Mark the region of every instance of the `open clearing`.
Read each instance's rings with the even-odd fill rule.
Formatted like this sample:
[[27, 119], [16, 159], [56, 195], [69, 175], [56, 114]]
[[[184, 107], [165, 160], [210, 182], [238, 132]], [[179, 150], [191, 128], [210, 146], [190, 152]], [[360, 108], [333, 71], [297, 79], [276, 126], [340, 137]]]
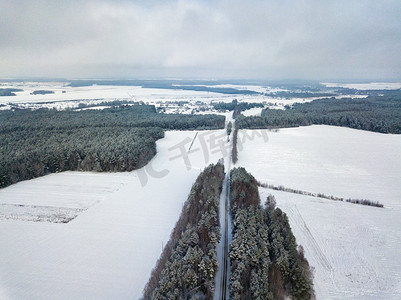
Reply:
[[[382, 134], [330, 126], [311, 126], [288, 129], [282, 129], [278, 132], [266, 132], [269, 137], [268, 141], [261, 139], [248, 139], [242, 144], [243, 149], [239, 154], [239, 165], [244, 166], [260, 181], [313, 192], [322, 192], [328, 195], [368, 199], [378, 201], [384, 204], [384, 209], [275, 191], [263, 188], [259, 189], [262, 201], [271, 193], [276, 196], [277, 204], [287, 214], [298, 243], [303, 245], [307, 259], [314, 270], [314, 283], [318, 299], [401, 299], [401, 259], [399, 255], [401, 244], [401, 176], [401, 136]], [[247, 136], [251, 136], [252, 131], [246, 131]], [[240, 132], [239, 139], [245, 135]]]

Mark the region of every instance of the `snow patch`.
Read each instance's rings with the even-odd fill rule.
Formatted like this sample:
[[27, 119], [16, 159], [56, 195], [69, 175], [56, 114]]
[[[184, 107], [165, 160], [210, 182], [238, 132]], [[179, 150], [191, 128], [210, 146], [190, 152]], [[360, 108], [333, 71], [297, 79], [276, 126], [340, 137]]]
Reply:
[[241, 111], [241, 113], [242, 115], [247, 116], [261, 116], [261, 111], [262, 113], [263, 108], [252, 108], [247, 110]]

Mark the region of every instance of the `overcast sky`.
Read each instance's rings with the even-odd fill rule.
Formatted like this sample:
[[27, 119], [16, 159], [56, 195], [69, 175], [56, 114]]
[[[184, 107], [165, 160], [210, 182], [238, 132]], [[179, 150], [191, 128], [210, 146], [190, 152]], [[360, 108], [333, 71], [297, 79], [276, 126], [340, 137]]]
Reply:
[[237, 78], [258, 79], [371, 79], [378, 80], [401, 79], [401, 0], [376, 0], [268, 0], [226, 1], [196, 0], [190, 1], [146, 0], [106, 0], [102, 1], [66, 0], [0, 0], [0, 77], [124, 78], [172, 78], [233, 79]]

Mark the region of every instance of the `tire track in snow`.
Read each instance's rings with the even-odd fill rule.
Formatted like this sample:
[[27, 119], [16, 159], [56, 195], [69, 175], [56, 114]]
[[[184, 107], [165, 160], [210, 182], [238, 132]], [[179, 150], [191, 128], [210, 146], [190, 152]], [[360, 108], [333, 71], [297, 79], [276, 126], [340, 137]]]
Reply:
[[314, 237], [301, 214], [295, 204], [295, 210], [289, 207], [288, 209], [292, 214], [292, 220], [296, 223], [298, 227], [303, 233], [309, 245], [315, 253], [314, 257], [315, 257], [317, 262], [325, 269], [329, 276], [335, 289], [338, 291], [340, 290], [336, 283], [334, 276], [334, 269], [326, 256], [323, 252], [319, 244]]
[[309, 243], [315, 251], [318, 262], [325, 268], [328, 272], [333, 273], [334, 269], [325, 255], [322, 250], [318, 243], [312, 234], [309, 228], [306, 224], [296, 205], [295, 206], [296, 211], [297, 212], [293, 211], [296, 220], [300, 228], [301, 228], [305, 235]]

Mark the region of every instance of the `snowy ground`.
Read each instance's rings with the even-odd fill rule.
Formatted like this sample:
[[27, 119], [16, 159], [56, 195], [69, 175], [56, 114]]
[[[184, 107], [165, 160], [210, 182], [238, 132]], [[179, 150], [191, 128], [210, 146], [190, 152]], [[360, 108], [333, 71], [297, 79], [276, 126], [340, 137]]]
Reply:
[[239, 165], [244, 166], [260, 181], [291, 187], [312, 192], [320, 192], [335, 196], [371, 199], [383, 203], [385, 208], [377, 208], [274, 191], [260, 188], [262, 202], [270, 192], [276, 196], [278, 205], [288, 214], [290, 223], [299, 244], [304, 246], [306, 256], [314, 270], [315, 277], [314, 282], [318, 299], [401, 299], [401, 260], [399, 254], [401, 243], [401, 176], [401, 136], [375, 133], [345, 128], [328, 126], [312, 126], [298, 128], [282, 129], [278, 132], [266, 132], [268, 139], [250, 139], [253, 131], [240, 131], [239, 138], [248, 137], [243, 144], [243, 150], [239, 152]]
[[[318, 98], [293, 98], [289, 99], [279, 98], [275, 98], [261, 94], [257, 95], [225, 94], [202, 91], [179, 90], [167, 89], [143, 88], [139, 86], [109, 86], [97, 85], [81, 87], [70, 87], [67, 82], [4, 82], [0, 84], [0, 88], [13, 88], [22, 89], [22, 92], [15, 92], [16, 96], [4, 96], [0, 97], [0, 110], [10, 109], [16, 105], [21, 108], [27, 108], [34, 109], [43, 108], [56, 109], [77, 108], [79, 104], [92, 105], [107, 101], [121, 100], [138, 102], [141, 101], [148, 104], [152, 104], [158, 107], [164, 108], [166, 113], [202, 113], [202, 107], [210, 111], [208, 105], [212, 102], [230, 102], [235, 99], [240, 102], [252, 102], [263, 103], [272, 108], [283, 109], [285, 105], [291, 105], [294, 103], [311, 101]], [[282, 90], [269, 87], [259, 86], [229, 85], [219, 85], [214, 87], [232, 88], [242, 90], [249, 90], [268, 93]], [[36, 90], [46, 90], [53, 91], [53, 94], [37, 95], [30, 94]], [[189, 102], [187, 103], [178, 105], [178, 102]]]
[[263, 109], [264, 108], [250, 108], [252, 109], [245, 110], [241, 112], [242, 115], [247, 116], [260, 116]]
[[[364, 198], [381, 202], [386, 206], [401, 208], [401, 179], [400, 175], [401, 167], [401, 135], [384, 134], [339, 127], [319, 125], [305, 127], [281, 129], [277, 132], [262, 130], [240, 130], [239, 135], [239, 140], [244, 142], [239, 146], [239, 164], [245, 166], [259, 181], [314, 192], [322, 192], [326, 194], [348, 198]], [[256, 134], [264, 133], [264, 139], [257, 138]]]
[[321, 83], [324, 85], [328, 87], [341, 87], [354, 89], [363, 90], [383, 90], [400, 89], [401, 87], [401, 82], [372, 82], [370, 83]]
[[20, 183], [1, 190], [0, 203], [7, 205], [16, 205], [16, 209], [2, 210], [3, 214], [21, 214], [17, 205], [44, 206], [54, 208], [60, 207], [82, 209], [74, 220], [66, 224], [54, 223], [44, 220], [37, 222], [28, 221], [24, 218], [17, 220], [8, 217], [0, 219], [0, 299], [138, 299], [161, 252], [163, 244], [167, 243], [170, 233], [179, 217], [182, 206], [194, 181], [203, 168], [210, 163], [216, 163], [219, 158], [226, 155], [226, 130], [199, 132], [188, 157], [181, 156], [180, 147], [188, 148], [195, 132], [191, 131], [167, 132], [166, 137], [157, 142], [158, 154], [149, 164], [140, 170], [129, 173], [101, 174], [72, 172], [59, 173]]
[[[79, 87], [69, 87], [67, 82], [52, 82], [48, 83], [38, 82], [23, 82], [21, 83], [4, 83], [0, 88], [16, 88], [23, 89], [23, 92], [15, 92], [17, 96], [12, 96], [0, 97], [1, 103], [13, 102], [14, 103], [37, 102], [44, 102], [53, 101], [103, 99], [107, 100], [122, 99], [130, 99], [138, 101], [147, 101], [150, 97], [160, 99], [168, 99], [176, 97], [182, 98], [199, 97], [212, 97], [220, 94], [198, 91], [173, 90], [169, 89], [163, 89], [143, 88], [139, 86], [112, 86], [98, 85]], [[34, 90], [49, 90], [54, 91], [54, 94], [38, 95], [30, 95]]]
[[4, 189], [0, 189], [0, 204], [1, 206], [0, 219], [7, 219], [40, 221], [53, 222], [58, 223], [67, 221], [72, 213], [75, 217], [81, 212], [103, 200], [129, 182], [130, 178], [127, 173], [113, 174], [88, 173], [74, 172], [65, 172], [58, 174], [52, 174], [48, 176], [21, 182]]
[[292, 194], [259, 188], [261, 198], [265, 200], [269, 193], [275, 195], [278, 206], [288, 215], [290, 224], [298, 243], [304, 247], [305, 254], [310, 264], [314, 269], [314, 280], [317, 299], [391, 299], [395, 300], [401, 298], [401, 261], [399, 255], [401, 240], [401, 217], [400, 210], [390, 209], [383, 209]]
[[[13, 104], [23, 108], [40, 108], [44, 107], [49, 108], [63, 109], [68, 108], [76, 108], [80, 103], [88, 105], [92, 105], [100, 102], [117, 100], [134, 101], [136, 102], [141, 101], [150, 104], [169, 103], [179, 101], [189, 101], [193, 102], [198, 101], [207, 102], [216, 101], [231, 102], [234, 96], [208, 92], [165, 89], [144, 88], [137, 86], [97, 86], [99, 85], [80, 87], [69, 87], [67, 82], [52, 82], [48, 83], [38, 82], [23, 82], [21, 83], [4, 83], [0, 84], [0, 88], [16, 88], [23, 89], [23, 92], [15, 92], [16, 96], [4, 96], [0, 97], [0, 104], [6, 105], [0, 108], [1, 109], [10, 109], [9, 104]], [[35, 95], [30, 94], [36, 90], [51, 90], [55, 94]], [[172, 112], [181, 111], [183, 107], [176, 107], [172, 106], [168, 109]]]
[[226, 84], [221, 84], [217, 85], [203, 85], [203, 86], [215, 88], [232, 88], [240, 90], [244, 90], [253, 91], [261, 93], [273, 93], [282, 91], [286, 91], [288, 90], [277, 88], [273, 88], [268, 86], [250, 85], [227, 84]]

